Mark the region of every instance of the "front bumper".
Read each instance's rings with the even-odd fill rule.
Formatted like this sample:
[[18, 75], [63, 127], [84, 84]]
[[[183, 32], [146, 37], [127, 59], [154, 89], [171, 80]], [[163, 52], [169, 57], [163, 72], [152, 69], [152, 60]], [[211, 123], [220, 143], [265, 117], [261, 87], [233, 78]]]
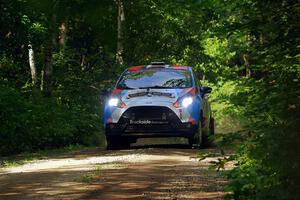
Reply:
[[192, 136], [197, 129], [197, 125], [193, 122], [182, 122], [174, 112], [170, 109], [166, 107], [152, 106], [141, 106], [139, 107], [133, 107], [127, 110], [122, 115], [117, 123], [110, 123], [106, 124], [106, 135], [112, 136], [113, 135], [127, 136], [146, 137], [184, 137], [188, 138]]

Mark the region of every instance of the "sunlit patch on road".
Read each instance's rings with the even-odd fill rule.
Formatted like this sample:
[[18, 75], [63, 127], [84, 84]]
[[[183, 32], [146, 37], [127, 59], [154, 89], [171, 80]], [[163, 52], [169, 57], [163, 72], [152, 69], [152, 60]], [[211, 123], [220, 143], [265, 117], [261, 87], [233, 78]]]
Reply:
[[[31, 162], [21, 166], [5, 169], [0, 175], [0, 199], [17, 199], [21, 197], [24, 199], [51, 199], [55, 198], [64, 199], [177, 199], [222, 199], [225, 194], [223, 190], [226, 180], [217, 175], [215, 171], [209, 169], [211, 161], [217, 160], [217, 156], [213, 157], [209, 157], [203, 160], [199, 161], [199, 150], [189, 149], [183, 144], [150, 144], [140, 143], [130, 149], [117, 151], [108, 151], [97, 149], [41, 160]], [[206, 149], [200, 151], [206, 153], [212, 152], [217, 155], [217, 149]]]

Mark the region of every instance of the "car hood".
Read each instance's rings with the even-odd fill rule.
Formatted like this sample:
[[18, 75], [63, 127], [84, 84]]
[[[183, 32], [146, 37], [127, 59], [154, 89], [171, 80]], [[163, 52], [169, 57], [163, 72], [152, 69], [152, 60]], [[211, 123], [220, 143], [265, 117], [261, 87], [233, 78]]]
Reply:
[[155, 105], [161, 105], [172, 104], [176, 102], [178, 98], [186, 94], [191, 88], [186, 88], [184, 89], [141, 89], [127, 90], [123, 90], [120, 95], [121, 99], [126, 105], [130, 107], [133, 106], [141, 106], [150, 105], [148, 106]]

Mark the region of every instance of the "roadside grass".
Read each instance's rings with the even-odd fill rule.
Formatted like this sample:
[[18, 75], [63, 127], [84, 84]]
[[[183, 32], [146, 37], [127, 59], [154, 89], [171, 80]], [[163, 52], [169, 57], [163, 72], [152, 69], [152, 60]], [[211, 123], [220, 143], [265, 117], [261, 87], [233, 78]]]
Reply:
[[16, 155], [4, 157], [0, 158], [0, 169], [3, 168], [7, 168], [19, 166], [35, 160], [46, 158], [56, 155], [60, 155], [66, 153], [68, 153], [81, 150], [86, 150], [95, 147], [88, 147], [80, 145], [71, 145], [66, 147], [54, 149], [43, 150], [35, 152], [26, 152]]
[[95, 168], [95, 169], [82, 175], [78, 178], [75, 179], [75, 181], [82, 182], [82, 183], [91, 184], [93, 182], [102, 175], [103, 170], [110, 169], [119, 169], [123, 167], [126, 167], [126, 165], [116, 162], [109, 162], [111, 163], [98, 164]]
[[98, 166], [92, 171], [87, 173], [82, 175], [82, 176], [75, 180], [77, 181], [89, 184], [93, 182], [97, 177], [101, 176], [102, 170], [102, 166]]

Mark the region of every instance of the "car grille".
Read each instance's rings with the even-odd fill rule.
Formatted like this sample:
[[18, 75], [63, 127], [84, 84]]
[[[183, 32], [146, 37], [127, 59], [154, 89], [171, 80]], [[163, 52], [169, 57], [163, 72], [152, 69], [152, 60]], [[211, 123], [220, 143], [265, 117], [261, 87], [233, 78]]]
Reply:
[[168, 132], [173, 129], [174, 129], [174, 127], [169, 125], [128, 125], [124, 131], [125, 132], [150, 132], [154, 133], [159, 132], [157, 133], [162, 132]]
[[120, 125], [124, 127], [124, 131], [127, 132], [134, 132], [138, 131], [149, 132], [159, 132], [176, 128], [180, 122], [180, 121], [176, 114], [170, 109], [166, 107], [158, 106], [141, 106], [137, 107], [132, 107], [130, 108], [126, 111], [124, 113], [121, 117], [118, 123]]
[[168, 109], [170, 108], [159, 106], [141, 106], [137, 107], [132, 107], [127, 110], [122, 116], [121, 118], [125, 119], [126, 120], [153, 120], [166, 121], [173, 120], [178, 117], [176, 115], [172, 110]]

